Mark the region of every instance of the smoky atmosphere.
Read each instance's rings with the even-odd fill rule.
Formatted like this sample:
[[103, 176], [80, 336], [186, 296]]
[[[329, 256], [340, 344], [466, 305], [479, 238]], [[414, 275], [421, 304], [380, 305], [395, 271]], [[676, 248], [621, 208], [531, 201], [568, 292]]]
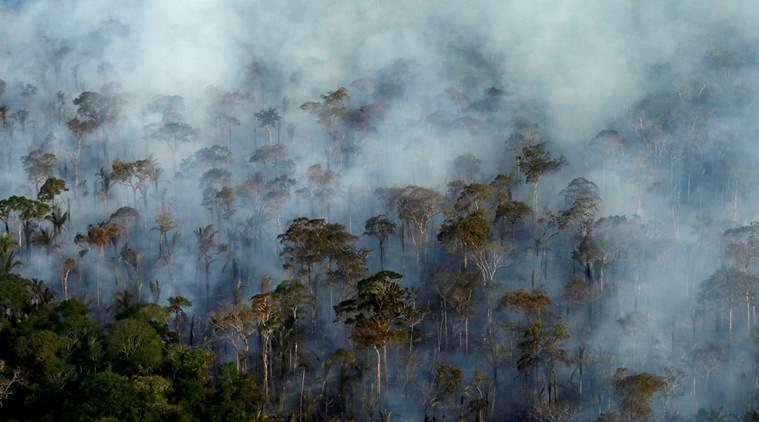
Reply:
[[0, 421], [518, 421], [679, 422], [759, 421], [759, 103], [759, 7], [755, 2], [590, 0], [579, 1], [261, 0], [190, 1], [0, 0]]

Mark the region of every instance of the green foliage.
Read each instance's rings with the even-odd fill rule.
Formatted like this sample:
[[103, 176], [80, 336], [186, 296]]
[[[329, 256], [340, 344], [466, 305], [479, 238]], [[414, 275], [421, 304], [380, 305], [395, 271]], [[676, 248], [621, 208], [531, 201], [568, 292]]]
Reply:
[[462, 254], [467, 254], [484, 246], [491, 234], [490, 226], [484, 210], [478, 209], [467, 215], [451, 220], [446, 220], [443, 224], [438, 235], [438, 240], [449, 249], [456, 250], [461, 250]]
[[496, 212], [496, 219], [501, 220], [511, 225], [515, 224], [522, 220], [526, 217], [531, 214], [532, 210], [526, 203], [519, 201], [503, 200], [498, 206]]
[[254, 422], [267, 420], [263, 406], [264, 400], [263, 391], [252, 375], [241, 375], [231, 366], [226, 366], [222, 371], [222, 375], [216, 387], [218, 391], [206, 406], [203, 419], [215, 422], [238, 421], [250, 421]]
[[334, 307], [337, 317], [354, 328], [351, 338], [360, 347], [380, 348], [389, 342], [404, 340], [406, 333], [402, 326], [403, 316], [408, 313], [408, 308], [413, 307], [413, 292], [408, 289], [401, 288], [399, 282], [401, 275], [390, 271], [381, 271], [368, 278], [359, 281], [356, 288], [356, 294], [341, 302]]
[[0, 275], [6, 275], [11, 273], [14, 269], [22, 264], [20, 260], [16, 259], [16, 250], [18, 249], [18, 245], [8, 233], [2, 233], [0, 236]]
[[63, 192], [69, 190], [66, 188], [66, 184], [64, 180], [53, 177], [48, 177], [40, 188], [38, 195], [38, 199], [43, 202], [50, 203], [54, 202], [55, 198]]
[[544, 174], [558, 170], [567, 163], [563, 156], [557, 159], [552, 158], [551, 154], [547, 151], [545, 143], [539, 143], [524, 146], [518, 159], [518, 164], [520, 169], [525, 176], [526, 182], [531, 183], [536, 183], [541, 179]]
[[449, 363], [443, 363], [436, 368], [434, 380], [439, 395], [443, 397], [451, 397], [462, 389], [463, 377], [461, 369]]
[[131, 318], [115, 321], [107, 337], [107, 349], [110, 356], [117, 362], [136, 371], [149, 373], [161, 363], [163, 350], [161, 338], [153, 327], [147, 322]]
[[521, 353], [519, 357], [517, 367], [519, 371], [531, 371], [548, 364], [552, 364], [556, 361], [567, 363], [572, 361], [567, 351], [563, 347], [562, 342], [570, 337], [569, 328], [561, 322], [551, 325], [547, 325], [542, 321], [538, 320], [530, 323], [523, 331], [522, 340], [520, 344]]
[[278, 236], [280, 241], [283, 245], [280, 255], [283, 260], [283, 267], [299, 276], [306, 276], [312, 279], [316, 274], [316, 266], [326, 260], [333, 260], [338, 262], [338, 268], [348, 280], [356, 278], [362, 274], [366, 258], [366, 251], [354, 248], [352, 244], [357, 238], [346, 231], [344, 225], [329, 223], [322, 219], [316, 219], [298, 218], [293, 221], [285, 233]]

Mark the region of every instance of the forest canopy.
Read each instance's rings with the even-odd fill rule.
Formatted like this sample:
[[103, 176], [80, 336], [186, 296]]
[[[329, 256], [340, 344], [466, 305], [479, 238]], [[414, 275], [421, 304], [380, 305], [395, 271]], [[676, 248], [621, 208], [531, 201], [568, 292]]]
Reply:
[[572, 1], [561, 6], [524, 2], [431, 3], [338, 1], [328, 8], [318, 2], [182, 2], [14, 1], [0, 5], [0, 421], [389, 421], [394, 420], [537, 421], [759, 421], [759, 229], [756, 139], [759, 7], [743, 0], [715, 8], [704, 4]]

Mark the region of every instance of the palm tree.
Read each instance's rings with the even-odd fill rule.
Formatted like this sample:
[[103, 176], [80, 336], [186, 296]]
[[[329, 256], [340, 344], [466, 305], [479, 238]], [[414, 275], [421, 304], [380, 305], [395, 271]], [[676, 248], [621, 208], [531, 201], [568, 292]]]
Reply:
[[99, 252], [97, 257], [98, 263], [96, 273], [96, 303], [99, 308], [101, 303], [100, 270], [104, 259], [105, 247], [110, 243], [115, 245], [119, 238], [121, 233], [121, 229], [119, 225], [112, 223], [102, 222], [97, 225], [89, 225], [86, 237], [77, 234], [77, 238], [83, 240], [87, 243], [98, 247]]
[[212, 224], [204, 227], [199, 227], [193, 231], [196, 237], [197, 245], [198, 258], [204, 274], [205, 282], [205, 306], [208, 311], [210, 308], [210, 269], [212, 264], [221, 259], [218, 255], [227, 251], [227, 245], [223, 244], [217, 244], [214, 238], [218, 232]]

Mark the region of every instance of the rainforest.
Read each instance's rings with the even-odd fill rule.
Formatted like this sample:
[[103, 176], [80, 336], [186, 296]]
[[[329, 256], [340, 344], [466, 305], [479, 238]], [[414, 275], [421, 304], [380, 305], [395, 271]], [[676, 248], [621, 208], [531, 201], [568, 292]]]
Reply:
[[753, 2], [588, 0], [584, 1], [258, 0], [192, 1], [0, 0], [0, 421], [530, 421], [534, 422], [759, 421], [759, 103], [759, 7]]

